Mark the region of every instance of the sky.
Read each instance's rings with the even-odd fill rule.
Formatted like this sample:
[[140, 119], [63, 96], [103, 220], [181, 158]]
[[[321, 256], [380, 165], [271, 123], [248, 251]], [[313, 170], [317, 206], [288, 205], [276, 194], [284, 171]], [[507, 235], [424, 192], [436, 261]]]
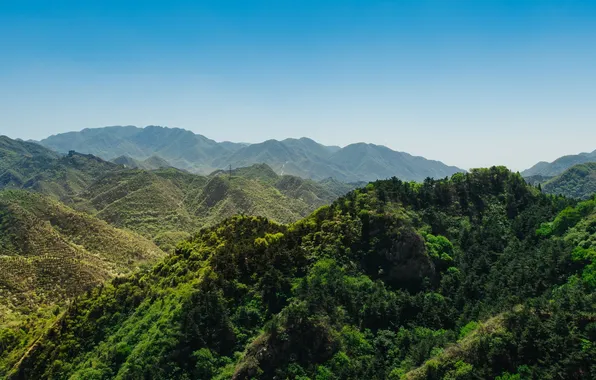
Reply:
[[596, 150], [596, 1], [547, 0], [401, 1], [350, 0], [202, 1], [128, 1], [0, 0], [0, 133], [13, 138], [40, 139], [56, 133], [113, 125], [158, 125], [188, 129], [218, 141], [257, 142], [273, 138], [309, 137], [328, 145], [345, 145], [362, 140], [465, 168], [504, 165], [519, 171], [541, 161], [552, 161], [561, 155]]

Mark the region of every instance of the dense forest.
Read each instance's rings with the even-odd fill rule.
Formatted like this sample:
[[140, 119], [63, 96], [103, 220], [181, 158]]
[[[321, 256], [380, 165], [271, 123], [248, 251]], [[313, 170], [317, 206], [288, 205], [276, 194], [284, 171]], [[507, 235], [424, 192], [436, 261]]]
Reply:
[[299, 221], [285, 225], [255, 216], [235, 216], [201, 231], [177, 245], [175, 252], [153, 266], [95, 288], [54, 313], [0, 330], [0, 374], [10, 379], [253, 379], [475, 379], [479, 378], [524, 379], [596, 378], [596, 322], [594, 291], [596, 284], [596, 198], [581, 202], [545, 194], [502, 166], [456, 174], [449, 179], [405, 183], [395, 178], [376, 182], [351, 192]]

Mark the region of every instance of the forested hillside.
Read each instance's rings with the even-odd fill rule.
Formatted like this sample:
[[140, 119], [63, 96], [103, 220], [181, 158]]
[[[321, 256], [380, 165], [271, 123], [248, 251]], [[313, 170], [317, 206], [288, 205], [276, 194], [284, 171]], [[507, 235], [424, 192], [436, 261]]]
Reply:
[[0, 136], [0, 189], [25, 189], [50, 195], [57, 199], [70, 199], [88, 187], [96, 179], [113, 171], [120, 170], [120, 166], [89, 155], [84, 155], [73, 152], [66, 155], [62, 155], [34, 143], [11, 139], [5, 136]]
[[22, 346], [18, 339], [18, 327], [0, 333], [0, 366], [9, 379], [58, 378], [81, 379], [210, 379], [359, 379], [596, 378], [596, 325], [594, 305], [596, 242], [596, 199], [580, 203], [559, 197], [547, 196], [504, 168], [496, 167], [417, 184], [394, 179], [376, 182], [354, 191], [292, 225], [281, 225], [259, 217], [237, 216], [203, 230], [178, 245], [176, 252], [153, 267], [97, 288], [77, 300], [27, 353], [19, 357], [10, 354]]
[[557, 194], [580, 199], [588, 199], [593, 197], [596, 192], [596, 162], [590, 162], [588, 163], [576, 165], [568, 169], [561, 174], [545, 181], [541, 185], [544, 192], [551, 194]]
[[421, 181], [428, 177], [443, 178], [464, 170], [440, 162], [392, 150], [384, 146], [361, 143], [355, 143], [342, 148], [335, 146], [325, 146], [307, 138], [276, 140], [268, 140], [261, 143], [249, 144], [225, 142], [218, 143], [203, 136], [183, 129], [152, 126], [141, 128], [129, 126], [97, 128], [54, 135], [40, 141], [42, 145], [63, 153], [74, 150], [95, 155], [105, 159], [133, 166], [144, 167], [144, 161], [153, 156], [157, 156], [175, 167], [204, 175], [232, 164], [234, 168], [266, 163], [279, 175], [288, 174], [316, 180], [320, 180], [331, 177], [344, 182], [368, 181], [389, 178], [395, 176], [404, 180], [412, 180]]

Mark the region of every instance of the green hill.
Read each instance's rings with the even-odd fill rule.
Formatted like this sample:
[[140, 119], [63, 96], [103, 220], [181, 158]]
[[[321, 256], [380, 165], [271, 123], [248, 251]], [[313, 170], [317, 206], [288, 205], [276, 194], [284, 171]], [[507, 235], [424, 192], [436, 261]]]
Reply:
[[537, 175], [548, 176], [552, 177], [561, 174], [566, 170], [576, 165], [591, 162], [596, 162], [596, 150], [590, 153], [582, 153], [575, 155], [569, 155], [561, 157], [551, 163], [545, 162], [540, 162], [521, 173], [524, 177], [528, 177]]
[[575, 165], [556, 177], [548, 179], [548, 180], [541, 184], [543, 191], [550, 194], [557, 194], [580, 199], [590, 199], [596, 192], [596, 162], [591, 162], [589, 163]]
[[129, 273], [145, 263], [152, 263], [157, 259], [163, 257], [164, 253], [151, 242], [137, 235], [114, 228], [103, 222], [86, 214], [75, 211], [46, 196], [18, 190], [0, 191], [0, 306], [0, 320], [12, 319], [11, 314], [25, 315], [43, 305], [61, 304], [65, 300], [73, 297], [115, 276]]
[[201, 227], [212, 225], [234, 215], [242, 214], [263, 216], [282, 223], [290, 223], [307, 215], [318, 207], [330, 203], [339, 196], [352, 190], [356, 186], [335, 181], [317, 182], [289, 176], [279, 176], [266, 165], [257, 165], [233, 170], [231, 179], [228, 172], [217, 171], [208, 176], [199, 176], [171, 168], [152, 171], [130, 170], [112, 173], [91, 184], [85, 192], [79, 194], [79, 198], [87, 201], [77, 206], [86, 209], [115, 226], [130, 229], [155, 240], [163, 249], [170, 250], [176, 242]]
[[[177, 379], [276, 379], [363, 379], [438, 378], [461, 379], [490, 378], [595, 378], [595, 319], [596, 199], [581, 203], [545, 195], [505, 168], [490, 168], [417, 184], [395, 179], [375, 182], [352, 192], [294, 224], [281, 225], [260, 217], [236, 216], [197, 233], [178, 245], [176, 252], [148, 270], [115, 280], [79, 298], [40, 338], [23, 353], [19, 327], [2, 332], [0, 362], [9, 379], [44, 378], [94, 379], [128, 378]], [[222, 177], [198, 204], [216, 202], [228, 189]], [[48, 326], [42, 317], [37, 325]]]
[[161, 157], [174, 167], [201, 174], [206, 174], [230, 166], [235, 168], [264, 163], [268, 165], [279, 175], [287, 174], [316, 180], [320, 180], [331, 177], [344, 182], [368, 181], [387, 178], [395, 176], [405, 180], [423, 181], [426, 177], [443, 178], [463, 170], [439, 162], [401, 152], [397, 152], [383, 146], [360, 143], [352, 144], [342, 148], [334, 146], [325, 146], [308, 138], [277, 140], [268, 140], [261, 143], [247, 144], [225, 142], [219, 143], [197, 134], [182, 129], [151, 126], [140, 128], [129, 126], [89, 129], [50, 136], [40, 142], [43, 146], [65, 153], [72, 150], [88, 153], [104, 158], [126, 164], [130, 167], [143, 167], [139, 162], [154, 156]]

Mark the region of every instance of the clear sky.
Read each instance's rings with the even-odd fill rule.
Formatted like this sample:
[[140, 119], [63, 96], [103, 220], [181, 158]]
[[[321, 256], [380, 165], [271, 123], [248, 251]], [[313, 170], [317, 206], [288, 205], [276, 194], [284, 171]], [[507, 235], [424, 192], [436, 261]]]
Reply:
[[539, 161], [596, 149], [596, 1], [547, 0], [401, 1], [348, 0], [240, 1], [129, 1], [123, 0], [59, 1], [0, 0], [0, 134], [27, 139], [38, 139], [60, 132], [110, 125], [160, 125], [185, 128], [217, 140], [258, 142], [266, 139], [307, 136], [326, 144], [343, 145], [360, 141], [375, 143], [465, 168], [503, 164], [519, 171]]

